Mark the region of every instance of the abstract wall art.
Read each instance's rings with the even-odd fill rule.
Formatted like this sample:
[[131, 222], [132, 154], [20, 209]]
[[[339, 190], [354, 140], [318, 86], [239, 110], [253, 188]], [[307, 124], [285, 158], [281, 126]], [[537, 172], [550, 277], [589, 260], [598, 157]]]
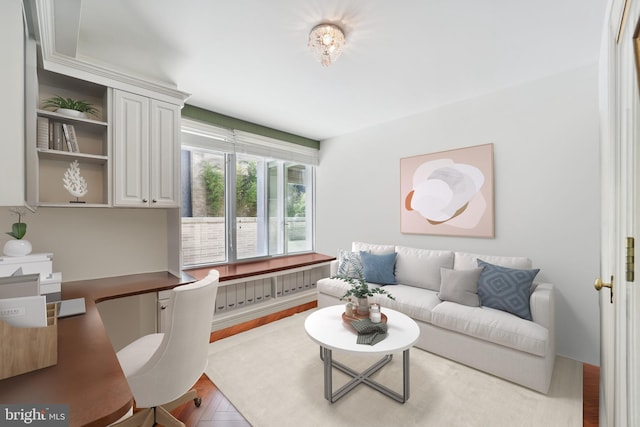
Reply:
[[493, 143], [475, 146], [404, 158], [400, 159], [401, 193], [401, 233], [424, 234], [494, 238], [493, 153]]

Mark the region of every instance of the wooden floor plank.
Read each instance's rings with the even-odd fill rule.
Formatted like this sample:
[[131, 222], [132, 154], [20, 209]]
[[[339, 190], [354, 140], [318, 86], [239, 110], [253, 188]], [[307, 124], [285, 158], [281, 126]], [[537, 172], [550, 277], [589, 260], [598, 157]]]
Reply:
[[598, 366], [587, 364], [583, 364], [583, 427], [597, 427], [599, 424], [599, 390], [600, 372]]

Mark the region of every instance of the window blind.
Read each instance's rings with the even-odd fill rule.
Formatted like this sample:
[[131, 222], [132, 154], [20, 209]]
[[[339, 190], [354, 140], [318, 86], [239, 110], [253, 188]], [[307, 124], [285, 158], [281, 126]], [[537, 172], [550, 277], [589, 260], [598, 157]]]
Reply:
[[182, 118], [182, 144], [190, 147], [232, 153], [234, 152], [234, 146], [233, 142], [234, 136], [232, 130], [214, 126], [204, 123]]
[[242, 153], [280, 160], [309, 165], [317, 165], [319, 156], [317, 149], [304, 146], [276, 139], [249, 133], [248, 132], [235, 130], [234, 135], [235, 149], [237, 153]]
[[319, 159], [319, 149], [308, 147], [243, 131], [227, 129], [196, 121], [182, 118], [182, 144], [190, 147], [232, 153], [239, 153], [309, 165], [318, 165]]

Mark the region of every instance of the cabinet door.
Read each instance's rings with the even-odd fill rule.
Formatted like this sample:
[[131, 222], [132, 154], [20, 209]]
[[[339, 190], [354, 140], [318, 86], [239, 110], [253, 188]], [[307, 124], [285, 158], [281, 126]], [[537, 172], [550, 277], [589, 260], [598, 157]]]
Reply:
[[169, 297], [169, 292], [165, 291], [159, 291], [157, 299], [157, 316], [156, 333], [162, 333], [166, 332], [171, 308], [171, 301]]
[[150, 164], [151, 171], [150, 178], [150, 186], [151, 206], [160, 207], [179, 207], [180, 169], [180, 146], [179, 142], [180, 122], [180, 110], [179, 106], [151, 99], [151, 129], [150, 152], [151, 159]]
[[149, 197], [149, 98], [117, 90], [114, 93], [114, 140], [113, 147], [114, 169], [114, 206], [131, 206], [138, 207], [148, 205]]

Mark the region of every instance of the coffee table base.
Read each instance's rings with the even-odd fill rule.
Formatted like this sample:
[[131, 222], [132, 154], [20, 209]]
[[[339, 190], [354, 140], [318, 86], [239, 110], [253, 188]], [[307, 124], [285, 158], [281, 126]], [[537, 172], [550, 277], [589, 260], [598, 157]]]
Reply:
[[[362, 372], [358, 372], [350, 368], [343, 364], [332, 359], [332, 350], [320, 346], [320, 357], [324, 364], [324, 390], [325, 398], [332, 403], [334, 403], [360, 384], [364, 384], [393, 399], [401, 403], [405, 403], [409, 397], [409, 349], [403, 350], [403, 393], [399, 394], [369, 377], [378, 371], [392, 360], [393, 354], [386, 355], [381, 359]], [[334, 393], [332, 382], [332, 371], [333, 367], [354, 378]]]

